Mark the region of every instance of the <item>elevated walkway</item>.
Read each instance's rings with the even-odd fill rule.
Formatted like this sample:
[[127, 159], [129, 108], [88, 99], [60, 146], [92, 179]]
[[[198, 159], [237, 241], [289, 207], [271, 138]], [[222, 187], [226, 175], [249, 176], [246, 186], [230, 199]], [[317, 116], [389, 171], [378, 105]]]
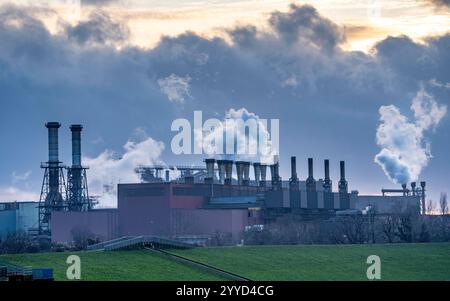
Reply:
[[154, 247], [165, 248], [179, 248], [183, 249], [192, 248], [196, 246], [190, 243], [179, 241], [181, 240], [171, 239], [167, 238], [158, 236], [149, 236], [145, 235], [143, 236], [129, 236], [118, 238], [113, 240], [107, 241], [92, 245], [88, 247], [88, 251], [111, 251], [125, 249], [129, 249], [133, 248], [150, 246]]

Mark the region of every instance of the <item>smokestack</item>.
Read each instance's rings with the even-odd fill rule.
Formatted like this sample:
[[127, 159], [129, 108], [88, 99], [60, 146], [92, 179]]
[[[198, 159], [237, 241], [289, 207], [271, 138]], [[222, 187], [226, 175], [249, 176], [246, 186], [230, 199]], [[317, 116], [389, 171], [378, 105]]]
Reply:
[[165, 173], [165, 178], [166, 182], [170, 182], [170, 177], [169, 170], [166, 170]]
[[314, 179], [313, 174], [313, 158], [308, 158], [308, 177], [312, 179]]
[[299, 181], [297, 176], [296, 165], [296, 158], [297, 157], [293, 156], [291, 158], [291, 177], [289, 181], [291, 191], [292, 190], [299, 190]]
[[306, 181], [306, 185], [308, 190], [316, 190], [316, 182], [313, 175], [313, 158], [308, 158], [308, 177]]
[[278, 156], [276, 155], [274, 155], [274, 162], [270, 167], [271, 171], [272, 183], [272, 189], [277, 189], [281, 188], [281, 179], [279, 176], [279, 165]]
[[253, 163], [254, 172], [255, 182], [258, 187], [261, 177], [261, 164], [259, 163]]
[[214, 180], [214, 169], [215, 159], [209, 158], [211, 159], [205, 159], [206, 166], [207, 172], [206, 178], [205, 179], [205, 183], [210, 184], [212, 184]]
[[44, 125], [48, 128], [48, 142], [49, 158], [48, 163], [59, 163], [58, 138], [58, 129], [60, 128], [61, 124], [57, 122], [49, 122]]
[[329, 164], [329, 160], [327, 159], [324, 160], [325, 175], [323, 187], [325, 192], [331, 192], [332, 190], [332, 183], [330, 177]]
[[426, 200], [425, 201], [426, 197], [425, 192], [426, 183], [425, 181], [421, 181], [420, 183], [421, 187], [421, 196], [422, 210], [422, 214], [426, 214], [426, 204], [425, 206]]
[[265, 164], [261, 164], [260, 167], [261, 176], [260, 187], [266, 187], [266, 181], [267, 165]]
[[411, 187], [412, 195], [415, 196], [416, 194], [416, 182], [411, 182]]
[[297, 179], [296, 162], [296, 158], [297, 157], [293, 156], [291, 158], [291, 180], [295, 180]]
[[235, 162], [237, 174], [238, 185], [243, 185], [243, 181], [244, 167], [245, 162], [241, 161], [237, 161]]
[[225, 177], [225, 166], [226, 160], [219, 160], [217, 161], [219, 172], [219, 181], [222, 185], [224, 183]]
[[224, 184], [229, 185], [233, 184], [232, 183], [232, 179], [233, 161], [231, 160], [224, 160], [225, 166], [225, 177]]
[[406, 196], [407, 194], [407, 184], [405, 183], [402, 184], [403, 195]]
[[244, 186], [248, 186], [250, 182], [250, 175], [249, 177], [250, 169], [250, 162], [244, 162], [242, 163], [243, 173], [243, 184]]
[[339, 187], [339, 192], [342, 193], [347, 193], [348, 191], [348, 184], [345, 178], [345, 161], [340, 161], [340, 180], [338, 185]]
[[81, 167], [81, 137], [82, 125], [76, 124], [70, 126], [70, 129], [72, 133], [72, 166], [75, 167]]

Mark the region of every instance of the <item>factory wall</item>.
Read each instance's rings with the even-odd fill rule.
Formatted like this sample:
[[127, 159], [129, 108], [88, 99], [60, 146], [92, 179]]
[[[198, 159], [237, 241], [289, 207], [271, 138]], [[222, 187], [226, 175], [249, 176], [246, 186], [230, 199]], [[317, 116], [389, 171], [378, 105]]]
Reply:
[[3, 210], [5, 211], [0, 211], [0, 240], [3, 240], [9, 234], [15, 233], [17, 228], [16, 227], [16, 220], [17, 222], [16, 215], [16, 211], [14, 210]]
[[354, 209], [362, 210], [369, 206], [373, 206], [378, 214], [388, 214], [405, 212], [407, 210], [413, 210], [419, 214], [420, 212], [420, 196], [368, 196], [353, 194], [351, 194], [350, 197], [351, 198], [350, 202], [354, 204]]
[[59, 243], [65, 243], [73, 241], [73, 232], [78, 230], [87, 231], [101, 241], [109, 240], [118, 237], [118, 214], [117, 209], [96, 209], [96, 210], [81, 212], [52, 212], [51, 229], [52, 231], [51, 236], [52, 242]]
[[224, 233], [231, 233], [234, 240], [238, 240], [241, 234], [249, 223], [249, 213], [248, 209], [201, 209], [197, 210], [193, 209], [172, 209], [170, 217], [171, 221], [171, 229], [172, 235], [212, 235], [217, 232]]

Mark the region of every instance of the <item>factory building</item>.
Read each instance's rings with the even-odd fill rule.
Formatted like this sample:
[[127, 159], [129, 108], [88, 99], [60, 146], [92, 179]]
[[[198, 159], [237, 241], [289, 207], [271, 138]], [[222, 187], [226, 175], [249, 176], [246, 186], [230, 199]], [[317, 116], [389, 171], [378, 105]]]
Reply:
[[3, 240], [8, 234], [12, 234], [21, 231], [28, 233], [36, 232], [38, 228], [38, 202], [28, 201], [30, 202], [14, 202], [0, 203], [0, 240]]
[[[420, 209], [421, 198], [424, 194], [424, 187], [412, 193], [404, 187], [400, 190], [388, 190], [402, 195], [361, 196], [356, 191], [348, 192], [348, 185], [345, 175], [345, 162], [339, 162], [340, 176], [338, 184], [338, 191], [332, 191], [329, 160], [324, 160], [324, 179], [314, 179], [313, 158], [308, 158], [308, 177], [303, 181], [298, 180], [296, 168], [296, 157], [291, 157], [291, 178], [284, 183], [278, 173], [278, 162], [268, 166], [253, 163], [254, 179], [250, 179], [250, 162], [206, 159], [206, 168], [201, 182], [188, 172], [183, 180], [168, 181], [160, 180], [149, 183], [118, 184], [118, 208], [109, 212], [110, 218], [98, 217], [99, 212], [95, 210], [74, 213], [66, 212], [58, 212], [54, 214], [52, 228], [56, 230], [52, 236], [53, 241], [64, 242], [70, 238], [70, 230], [84, 226], [101, 239], [124, 236], [155, 235], [175, 237], [192, 236], [211, 236], [218, 232], [230, 234], [237, 241], [244, 230], [249, 227], [269, 224], [284, 214], [293, 214], [306, 219], [328, 219], [340, 212], [348, 212], [362, 211], [370, 207], [383, 215], [411, 208]], [[266, 180], [266, 169], [270, 169], [271, 179]], [[232, 178], [233, 168], [236, 172], [236, 179]]]

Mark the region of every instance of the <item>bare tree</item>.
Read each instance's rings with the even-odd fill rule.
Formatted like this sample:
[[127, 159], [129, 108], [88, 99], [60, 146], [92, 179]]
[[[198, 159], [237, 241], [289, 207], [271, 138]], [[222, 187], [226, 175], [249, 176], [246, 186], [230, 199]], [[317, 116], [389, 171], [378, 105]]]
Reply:
[[436, 206], [435, 205], [434, 201], [430, 199], [427, 202], [426, 209], [426, 213], [430, 215], [431, 214], [433, 214]]
[[441, 193], [440, 200], [440, 210], [442, 215], [443, 215], [447, 214], [448, 210], [447, 194], [445, 193]]

